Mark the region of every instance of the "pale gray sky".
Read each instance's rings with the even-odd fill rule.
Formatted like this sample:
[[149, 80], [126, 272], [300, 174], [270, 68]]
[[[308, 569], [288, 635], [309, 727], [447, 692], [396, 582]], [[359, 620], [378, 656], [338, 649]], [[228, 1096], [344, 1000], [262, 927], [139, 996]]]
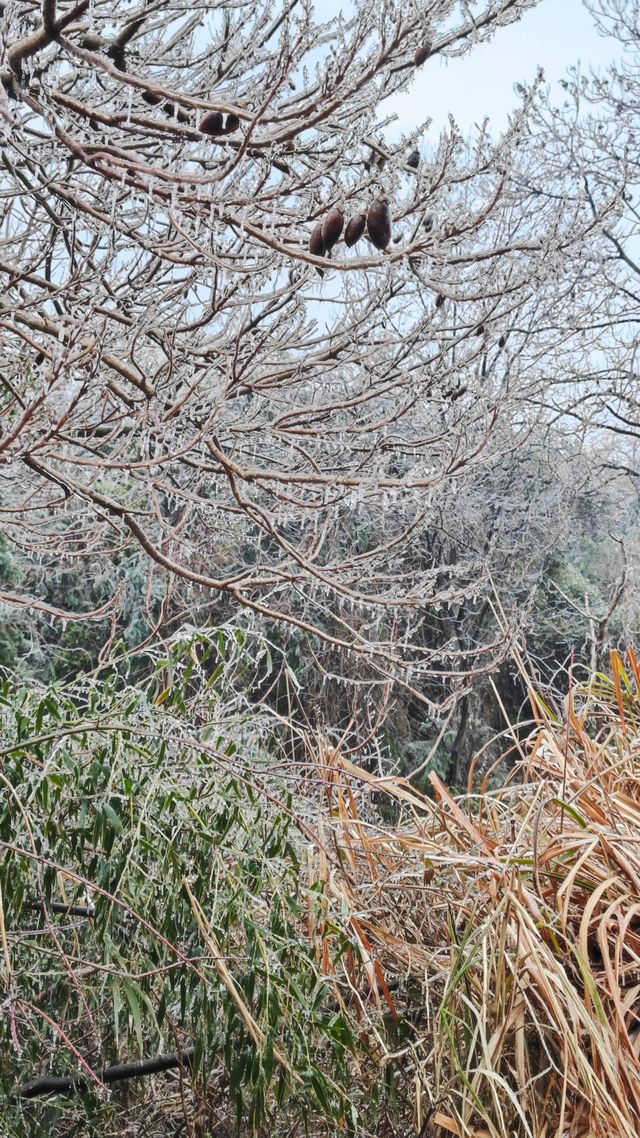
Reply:
[[518, 97], [514, 92], [514, 83], [533, 80], [538, 65], [543, 67], [547, 81], [553, 85], [563, 76], [568, 66], [580, 60], [583, 66], [602, 67], [614, 57], [615, 42], [598, 34], [592, 17], [580, 0], [541, 0], [537, 7], [526, 13], [518, 23], [499, 30], [491, 43], [478, 46], [468, 55], [447, 62], [438, 57], [431, 59], [418, 71], [409, 91], [384, 105], [398, 114], [399, 122], [391, 134], [410, 130], [419, 121], [430, 115], [435, 122], [428, 135], [431, 142], [435, 140], [449, 113], [453, 114], [464, 133], [488, 114], [496, 131], [505, 126], [509, 112], [518, 104]]

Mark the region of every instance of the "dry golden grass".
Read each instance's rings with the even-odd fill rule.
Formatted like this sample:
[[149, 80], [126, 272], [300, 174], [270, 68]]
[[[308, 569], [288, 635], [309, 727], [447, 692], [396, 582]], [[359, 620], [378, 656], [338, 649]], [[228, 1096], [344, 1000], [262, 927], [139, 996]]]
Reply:
[[[553, 715], [531, 691], [537, 726], [504, 788], [490, 792], [485, 783], [475, 792], [455, 799], [433, 774], [434, 799], [423, 797], [404, 781], [369, 777], [324, 745], [319, 756], [328, 806], [323, 818], [323, 842], [330, 830], [342, 870], [324, 866], [328, 897], [350, 913], [350, 927], [380, 1004], [393, 1014], [395, 998], [413, 1023], [412, 1036], [394, 1057], [378, 1042], [380, 1062], [400, 1064], [415, 1107], [414, 1127], [422, 1136], [451, 1134], [476, 1138], [635, 1138], [640, 1132], [640, 710], [640, 668], [631, 651], [626, 663], [614, 652], [611, 681], [601, 676], [569, 693], [562, 717]], [[367, 802], [373, 790], [391, 796], [401, 813], [394, 828], [383, 829]], [[411, 992], [411, 1009], [388, 981], [404, 977], [400, 992]]]

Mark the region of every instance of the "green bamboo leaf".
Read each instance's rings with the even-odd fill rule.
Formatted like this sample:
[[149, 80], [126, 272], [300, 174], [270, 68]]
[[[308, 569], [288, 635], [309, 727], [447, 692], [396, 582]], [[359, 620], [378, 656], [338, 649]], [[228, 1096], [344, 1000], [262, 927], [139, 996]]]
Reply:
[[143, 1039], [141, 1013], [140, 1004], [136, 990], [130, 981], [125, 980], [123, 983], [123, 989], [129, 1006], [140, 1053], [143, 1054]]
[[101, 812], [108, 823], [117, 834], [121, 834], [123, 829], [121, 821], [116, 812], [111, 805], [107, 803], [102, 803]]

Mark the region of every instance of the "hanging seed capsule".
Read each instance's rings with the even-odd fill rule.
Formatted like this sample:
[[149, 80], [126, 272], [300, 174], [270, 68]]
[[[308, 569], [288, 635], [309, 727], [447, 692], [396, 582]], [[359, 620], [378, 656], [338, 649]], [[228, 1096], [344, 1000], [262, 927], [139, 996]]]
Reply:
[[437, 294], [435, 302], [436, 308], [439, 308], [443, 306], [445, 302], [445, 298], [443, 294]]
[[[309, 243], [309, 250], [312, 255], [320, 257], [324, 256], [326, 252], [322, 235], [322, 223], [318, 222], [314, 227], [311, 233]], [[316, 270], [320, 276], [324, 275], [324, 271], [316, 266]]]
[[126, 71], [126, 58], [124, 46], [118, 43], [114, 43], [108, 48], [106, 53], [111, 59], [116, 68], [121, 71]]
[[501, 349], [505, 347], [506, 343], [506, 335], [505, 337], [504, 335], [499, 338], [498, 343], [498, 347]]
[[406, 165], [414, 169], [418, 169], [420, 162], [420, 153], [418, 149], [414, 149], [411, 153], [406, 160]]
[[485, 330], [484, 325], [485, 324], [479, 324], [475, 331], [475, 335], [479, 336], [483, 335]]
[[422, 45], [417, 48], [414, 55], [414, 62], [416, 67], [421, 66], [429, 57], [433, 48], [429, 41], [425, 41]]
[[0, 80], [0, 81], [8, 98], [14, 101], [18, 101], [18, 93], [15, 81], [16, 77], [6, 71], [4, 71]]
[[171, 102], [166, 102], [162, 108], [163, 113], [169, 118], [172, 118], [181, 123], [185, 123], [189, 122], [189, 115], [176, 106]]
[[311, 233], [309, 243], [309, 250], [312, 255], [321, 257], [325, 255], [326, 252], [322, 233], [323, 228], [322, 223], [318, 222], [314, 227]]
[[367, 228], [369, 237], [376, 248], [382, 250], [386, 249], [391, 239], [391, 215], [386, 197], [381, 194], [369, 208], [367, 216]]
[[424, 229], [429, 232], [433, 229], [434, 223], [435, 218], [433, 212], [428, 212], [425, 216], [423, 222]]
[[322, 224], [322, 239], [326, 252], [329, 253], [339, 239], [343, 230], [344, 218], [342, 211], [335, 206], [327, 214]]
[[221, 113], [216, 111], [211, 111], [204, 115], [199, 124], [199, 128], [200, 132], [209, 136], [216, 136], [223, 133], [223, 117]]
[[364, 233], [366, 222], [366, 215], [364, 211], [360, 211], [355, 217], [350, 218], [345, 231], [344, 241], [347, 246], [352, 248]]
[[232, 113], [226, 115], [224, 126], [224, 133], [227, 134], [231, 133], [238, 129], [240, 124], [240, 120], [238, 116]]

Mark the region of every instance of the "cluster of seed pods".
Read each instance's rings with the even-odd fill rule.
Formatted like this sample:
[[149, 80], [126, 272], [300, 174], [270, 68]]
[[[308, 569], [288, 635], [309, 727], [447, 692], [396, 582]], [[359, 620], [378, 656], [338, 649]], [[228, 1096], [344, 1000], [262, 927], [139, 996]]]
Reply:
[[[384, 251], [391, 241], [391, 215], [387, 199], [382, 193], [369, 207], [368, 211], [361, 210], [348, 220], [344, 234], [344, 241], [347, 247], [353, 247], [363, 235], [366, 227], [369, 238], [376, 249]], [[309, 248], [311, 255], [330, 258], [332, 249], [340, 239], [344, 226], [344, 214], [339, 207], [333, 206], [323, 220], [315, 225], [310, 235]], [[220, 112], [212, 111], [205, 114], [199, 124], [200, 132], [211, 137], [229, 134], [236, 130], [240, 125], [238, 116], [232, 113], [224, 115]], [[421, 66], [432, 53], [432, 45], [426, 41], [415, 50], [413, 62], [416, 67]], [[420, 158], [419, 151], [413, 150], [406, 163], [414, 169], [418, 169]], [[322, 270], [316, 270], [322, 275]]]
[[[347, 247], [352, 247], [363, 235], [366, 228], [370, 240], [377, 250], [386, 250], [391, 240], [391, 216], [387, 198], [381, 194], [369, 207], [368, 212], [360, 211], [348, 220], [344, 234], [344, 240]], [[309, 243], [309, 251], [313, 256], [330, 258], [332, 249], [340, 239], [344, 226], [344, 215], [340, 208], [333, 206], [322, 221], [317, 222], [311, 233]], [[415, 50], [413, 62], [416, 67], [421, 66], [432, 53], [432, 44], [426, 41]], [[420, 154], [418, 150], [414, 150], [407, 159], [407, 165], [416, 170], [420, 163]], [[318, 269], [319, 274], [323, 275], [322, 269]]]
[[[352, 248], [362, 236], [366, 228], [370, 240], [377, 249], [385, 250], [391, 241], [391, 215], [386, 197], [381, 194], [370, 206], [367, 212], [360, 211], [349, 219], [344, 234], [345, 245]], [[320, 257], [330, 257], [333, 248], [341, 237], [344, 226], [344, 215], [341, 209], [333, 206], [323, 220], [315, 225], [310, 235], [309, 248], [312, 255]]]

